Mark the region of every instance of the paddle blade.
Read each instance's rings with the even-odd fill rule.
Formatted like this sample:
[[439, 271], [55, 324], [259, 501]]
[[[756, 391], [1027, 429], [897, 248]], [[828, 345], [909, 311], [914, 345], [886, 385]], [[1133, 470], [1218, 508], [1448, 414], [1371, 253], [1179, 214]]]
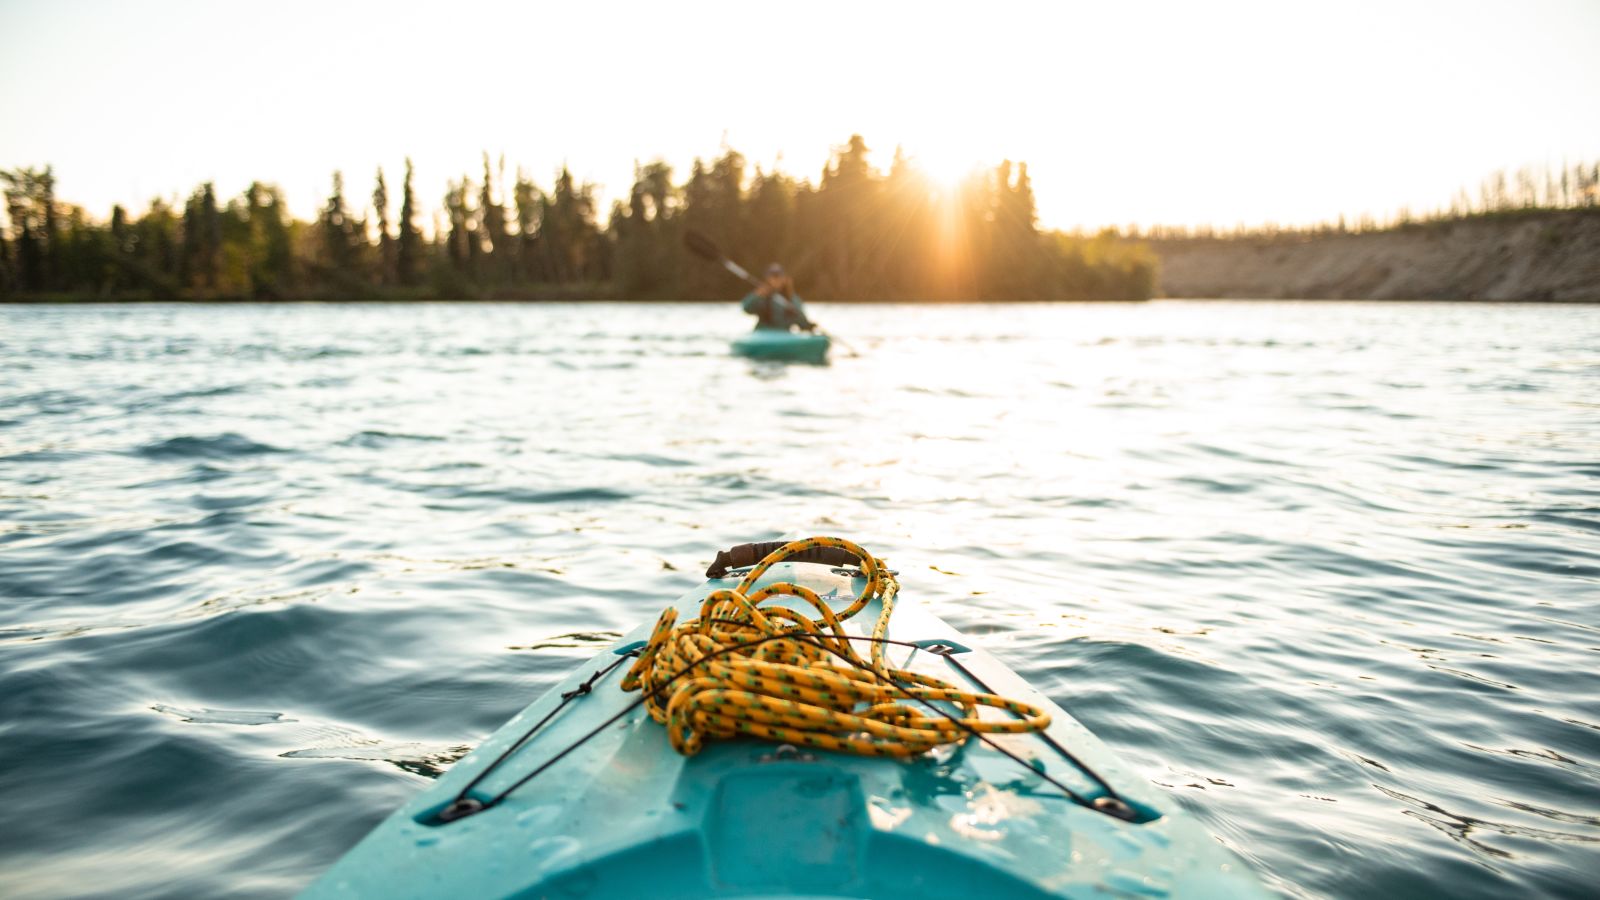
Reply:
[[684, 243], [691, 252], [705, 259], [712, 261], [722, 261], [722, 255], [716, 244], [700, 232], [693, 230], [686, 230], [684, 234]]

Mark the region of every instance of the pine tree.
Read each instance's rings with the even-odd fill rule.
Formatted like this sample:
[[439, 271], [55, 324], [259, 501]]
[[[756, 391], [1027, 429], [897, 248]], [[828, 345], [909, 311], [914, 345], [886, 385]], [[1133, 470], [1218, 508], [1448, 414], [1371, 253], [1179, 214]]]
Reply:
[[343, 194], [343, 174], [335, 170], [332, 181], [332, 191], [319, 217], [319, 233], [324, 265], [330, 268], [333, 277], [342, 282], [357, 274], [361, 246], [364, 242], [364, 236], [359, 234], [358, 222], [349, 214]]
[[540, 238], [550, 269], [551, 280], [557, 283], [570, 283], [593, 280], [599, 277], [602, 268], [593, 184], [577, 185], [568, 167], [563, 166], [557, 177], [552, 191], [542, 207]]
[[519, 168], [513, 194], [518, 230], [516, 269], [518, 277], [530, 281], [545, 281], [545, 269], [539, 255], [541, 248], [539, 234], [542, 224], [542, 213], [544, 206], [543, 194], [523, 170]]
[[[745, 246], [749, 248], [749, 258], [759, 265], [782, 261], [794, 251], [795, 208], [796, 184], [782, 173], [765, 174], [758, 168], [752, 183], [746, 211], [746, 231]], [[792, 273], [799, 277], [801, 272]]]
[[671, 169], [665, 162], [658, 160], [643, 166], [635, 164], [635, 176], [627, 204], [614, 207], [608, 233], [613, 275], [622, 296], [662, 300], [679, 292], [683, 261], [679, 233], [675, 219], [675, 189], [671, 182]]
[[827, 224], [825, 232], [814, 236], [819, 240], [818, 251], [821, 259], [817, 290], [827, 296], [842, 296], [848, 293], [881, 294], [882, 285], [873, 283], [868, 273], [871, 255], [875, 251], [876, 237], [872, 224], [880, 209], [881, 180], [868, 161], [869, 150], [861, 136], [856, 133], [838, 151], [824, 170], [818, 195], [818, 213]]
[[379, 167], [376, 174], [376, 180], [372, 200], [377, 220], [377, 255], [376, 280], [379, 285], [389, 284], [394, 278], [394, 247], [390, 232], [388, 213], [389, 199], [383, 169]]
[[421, 234], [415, 224], [416, 213], [413, 186], [413, 162], [407, 157], [405, 163], [405, 173], [402, 190], [402, 200], [398, 224], [398, 233], [396, 239], [395, 266], [397, 278], [400, 284], [410, 287], [419, 283], [422, 248]]
[[0, 180], [4, 180], [7, 215], [13, 231], [15, 283], [19, 291], [41, 291], [49, 288], [47, 259], [50, 249], [48, 241], [54, 224], [52, 175], [48, 167], [42, 171], [24, 167], [9, 171], [0, 171]]
[[46, 165], [39, 182], [43, 212], [43, 249], [40, 262], [42, 284], [48, 289], [56, 286], [56, 259], [58, 255], [59, 230], [56, 205], [54, 194], [55, 180], [52, 166]]
[[451, 181], [447, 183], [447, 192], [443, 201], [444, 213], [449, 228], [446, 243], [447, 259], [455, 272], [465, 275], [471, 274], [475, 255], [472, 245], [475, 238], [468, 198], [470, 183], [464, 176], [461, 181]]
[[492, 280], [499, 281], [507, 269], [511, 254], [511, 242], [507, 226], [504, 206], [497, 201], [493, 189], [494, 185], [488, 152], [483, 152], [483, 170], [484, 174], [479, 205], [483, 242], [488, 248], [488, 270]]
[[108, 270], [109, 286], [114, 290], [119, 290], [127, 286], [130, 282], [128, 275], [130, 251], [132, 247], [127, 212], [121, 204], [114, 204], [109, 227], [108, 256]]
[[213, 183], [207, 181], [191, 195], [185, 206], [183, 225], [181, 279], [187, 286], [208, 291], [214, 290], [217, 285], [218, 253], [221, 241], [220, 224]]
[[282, 194], [277, 187], [253, 181], [246, 191], [244, 199], [248, 220], [251, 264], [248, 274], [252, 296], [264, 299], [280, 298], [287, 293], [293, 280], [293, 260], [290, 236], [290, 227]]
[[736, 256], [747, 256], [743, 187], [745, 159], [742, 155], [731, 149], [726, 149], [722, 155], [714, 161], [709, 172], [709, 228], [714, 237]]
[[15, 253], [12, 247], [12, 243], [4, 231], [0, 231], [0, 297], [6, 296], [17, 290], [17, 278], [15, 258]]

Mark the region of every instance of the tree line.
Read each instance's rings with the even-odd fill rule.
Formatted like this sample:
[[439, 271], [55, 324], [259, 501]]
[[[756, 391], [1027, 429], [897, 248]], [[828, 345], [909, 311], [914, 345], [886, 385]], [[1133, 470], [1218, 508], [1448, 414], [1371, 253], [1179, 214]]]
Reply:
[[1073, 235], [1039, 229], [1029, 167], [1006, 160], [949, 188], [934, 184], [898, 149], [886, 172], [874, 166], [859, 134], [834, 150], [816, 182], [754, 167], [732, 148], [709, 161], [697, 159], [682, 180], [662, 160], [636, 166], [632, 187], [601, 216], [596, 185], [578, 182], [564, 166], [546, 189], [520, 169], [508, 180], [505, 161], [482, 154], [481, 172], [451, 180], [439, 204], [426, 212], [413, 187], [415, 174], [408, 159], [396, 192], [382, 168], [376, 170], [370, 195], [351, 197], [342, 173], [333, 173], [330, 191], [312, 222], [293, 219], [277, 186], [255, 181], [239, 196], [221, 200], [210, 181], [199, 186], [180, 204], [156, 199], [138, 216], [117, 205], [104, 223], [58, 198], [53, 168], [0, 170], [8, 222], [0, 237], [0, 296], [53, 296], [114, 299], [546, 299], [706, 300], [726, 297], [740, 288], [722, 271], [682, 252], [684, 231], [700, 230], [750, 266], [782, 260], [809, 300], [1146, 300], [1155, 290], [1155, 259], [1147, 248], [1117, 240], [1115, 234]]

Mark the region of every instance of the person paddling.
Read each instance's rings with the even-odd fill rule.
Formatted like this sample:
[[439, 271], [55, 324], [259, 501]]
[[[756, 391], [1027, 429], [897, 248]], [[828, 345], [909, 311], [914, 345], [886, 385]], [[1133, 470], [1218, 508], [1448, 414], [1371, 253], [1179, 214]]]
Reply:
[[816, 326], [806, 315], [801, 298], [795, 293], [793, 281], [780, 264], [774, 263], [769, 266], [761, 283], [742, 300], [742, 307], [744, 311], [757, 317], [756, 328], [761, 329], [790, 330], [796, 328], [807, 331], [816, 331]]

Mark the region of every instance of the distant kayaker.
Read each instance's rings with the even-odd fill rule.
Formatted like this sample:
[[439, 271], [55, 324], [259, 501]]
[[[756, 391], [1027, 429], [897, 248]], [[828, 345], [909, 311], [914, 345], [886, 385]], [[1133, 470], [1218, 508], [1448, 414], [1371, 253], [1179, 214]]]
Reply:
[[800, 329], [812, 332], [816, 327], [806, 315], [801, 298], [795, 293], [793, 280], [779, 263], [774, 263], [767, 268], [762, 284], [742, 300], [742, 307], [744, 311], [757, 317], [757, 328], [783, 330]]

